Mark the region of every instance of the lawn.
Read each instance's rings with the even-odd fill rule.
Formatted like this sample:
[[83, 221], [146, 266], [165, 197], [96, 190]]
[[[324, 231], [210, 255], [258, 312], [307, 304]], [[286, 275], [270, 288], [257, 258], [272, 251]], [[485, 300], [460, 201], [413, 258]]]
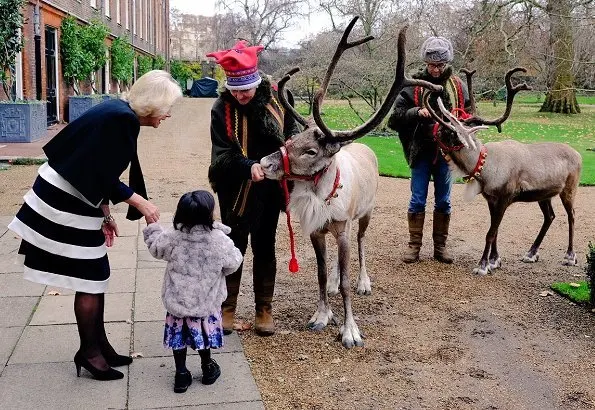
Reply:
[[[582, 113], [575, 115], [541, 113], [537, 112], [543, 99], [536, 94], [518, 95], [510, 117], [503, 125], [503, 131], [500, 135], [494, 127], [479, 134], [483, 142], [513, 139], [523, 142], [542, 142], [546, 141], [567, 143], [577, 150], [583, 157], [582, 185], [595, 185], [595, 116], [595, 97], [579, 97]], [[410, 177], [410, 171], [405, 161], [402, 148], [395, 133], [377, 133], [382, 135], [371, 134], [359, 140], [374, 149], [379, 161], [380, 174], [395, 177]], [[325, 102], [323, 108], [323, 118], [331, 129], [342, 130], [357, 127], [361, 122], [345, 101], [331, 100]], [[500, 116], [504, 109], [504, 103], [480, 102], [477, 109], [484, 118], [494, 118]], [[371, 112], [363, 102], [356, 102], [355, 106], [363, 112], [362, 116], [369, 116]], [[305, 115], [307, 108], [303, 105], [298, 105], [298, 111]]]

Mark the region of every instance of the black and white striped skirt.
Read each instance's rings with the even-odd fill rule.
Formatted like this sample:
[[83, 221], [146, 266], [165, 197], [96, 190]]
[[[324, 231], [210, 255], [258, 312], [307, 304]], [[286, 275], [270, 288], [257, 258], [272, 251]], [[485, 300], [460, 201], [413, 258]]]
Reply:
[[102, 231], [103, 213], [99, 205], [93, 205], [77, 190], [46, 163], [40, 169], [33, 186], [24, 197], [25, 202], [8, 227], [23, 239], [18, 253], [24, 256], [24, 278], [34, 282], [90, 293], [104, 293], [107, 288], [110, 272], [104, 236]]

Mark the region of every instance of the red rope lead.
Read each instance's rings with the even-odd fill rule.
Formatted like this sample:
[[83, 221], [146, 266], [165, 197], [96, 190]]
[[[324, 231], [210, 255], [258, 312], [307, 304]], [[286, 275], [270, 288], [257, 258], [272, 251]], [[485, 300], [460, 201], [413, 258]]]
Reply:
[[299, 265], [297, 259], [295, 255], [295, 246], [293, 229], [292, 229], [290, 212], [289, 203], [290, 197], [287, 183], [287, 179], [283, 179], [281, 182], [284, 191], [285, 199], [286, 210], [287, 224], [289, 233], [290, 243], [291, 258], [289, 264], [289, 270], [291, 273], [295, 273], [299, 271]]

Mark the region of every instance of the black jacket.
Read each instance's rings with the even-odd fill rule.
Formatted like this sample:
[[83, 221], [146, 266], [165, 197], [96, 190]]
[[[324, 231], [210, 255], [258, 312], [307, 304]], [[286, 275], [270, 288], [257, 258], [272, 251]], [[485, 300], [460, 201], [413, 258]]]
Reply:
[[286, 139], [301, 131], [290, 114], [285, 114], [278, 100], [277, 94], [267, 79], [263, 77], [254, 97], [249, 103], [242, 107], [229, 91], [224, 91], [214, 104], [211, 111], [211, 134], [212, 148], [211, 165], [209, 169], [209, 180], [213, 189], [219, 195], [222, 219], [227, 222], [238, 217], [250, 218], [251, 210], [263, 201], [278, 201], [279, 210], [283, 208], [282, 196], [278, 181], [266, 180], [251, 184], [251, 166], [262, 158], [278, 150], [284, 144]]
[[[43, 147], [50, 166], [61, 176], [71, 184], [92, 204], [107, 203], [110, 199], [114, 204], [126, 200], [135, 192], [146, 198], [146, 190], [137, 154], [137, 140], [140, 129], [139, 119], [126, 101], [120, 100], [109, 100], [92, 108], [68, 125]], [[130, 164], [129, 187], [119, 180], [120, 176]], [[139, 219], [142, 215], [135, 209], [130, 206], [127, 219]]]
[[[434, 119], [427, 119], [419, 116], [418, 111], [422, 108], [423, 102], [422, 92], [427, 93], [428, 91], [419, 87], [405, 87], [401, 91], [395, 102], [394, 110], [389, 118], [388, 126], [398, 132], [400, 140], [403, 146], [405, 156], [409, 166], [413, 168], [418, 160], [424, 153], [434, 155], [437, 151], [437, 145], [433, 140], [433, 133]], [[432, 77], [425, 68], [411, 77], [443, 86], [443, 91], [440, 95], [445, 106], [449, 110], [453, 110], [453, 102], [458, 102], [456, 108], [464, 108], [469, 114], [471, 103], [466, 85], [457, 77], [452, 74], [452, 67], [448, 65], [439, 78]], [[436, 102], [439, 95], [435, 92], [430, 98], [430, 103], [436, 112], [440, 112]], [[458, 91], [462, 93], [462, 100], [453, 94]]]

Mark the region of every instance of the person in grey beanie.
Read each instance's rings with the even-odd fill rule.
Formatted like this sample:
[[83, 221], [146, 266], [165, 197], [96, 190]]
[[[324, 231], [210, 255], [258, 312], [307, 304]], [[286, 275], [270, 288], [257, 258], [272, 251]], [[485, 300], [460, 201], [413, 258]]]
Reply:
[[[420, 87], [404, 87], [396, 100], [394, 109], [389, 118], [388, 126], [398, 132], [411, 173], [411, 197], [408, 209], [408, 224], [410, 239], [403, 257], [403, 262], [410, 263], [418, 261], [422, 242], [426, 203], [430, 178], [433, 177], [435, 202], [433, 218], [434, 259], [444, 263], [452, 263], [453, 259], [446, 246], [450, 220], [451, 206], [450, 198], [452, 179], [447, 162], [441, 154], [438, 145], [434, 139], [434, 122], [424, 104], [424, 94], [430, 91]], [[467, 88], [460, 78], [454, 75], [451, 63], [454, 57], [452, 43], [444, 37], [429, 37], [421, 46], [420, 55], [425, 64], [424, 68], [412, 77], [424, 80], [443, 86], [443, 91], [440, 95], [446, 108], [459, 115], [462, 111], [469, 113], [471, 105]], [[430, 96], [429, 102], [436, 112], [440, 112], [436, 102], [439, 94], [435, 93]]]

